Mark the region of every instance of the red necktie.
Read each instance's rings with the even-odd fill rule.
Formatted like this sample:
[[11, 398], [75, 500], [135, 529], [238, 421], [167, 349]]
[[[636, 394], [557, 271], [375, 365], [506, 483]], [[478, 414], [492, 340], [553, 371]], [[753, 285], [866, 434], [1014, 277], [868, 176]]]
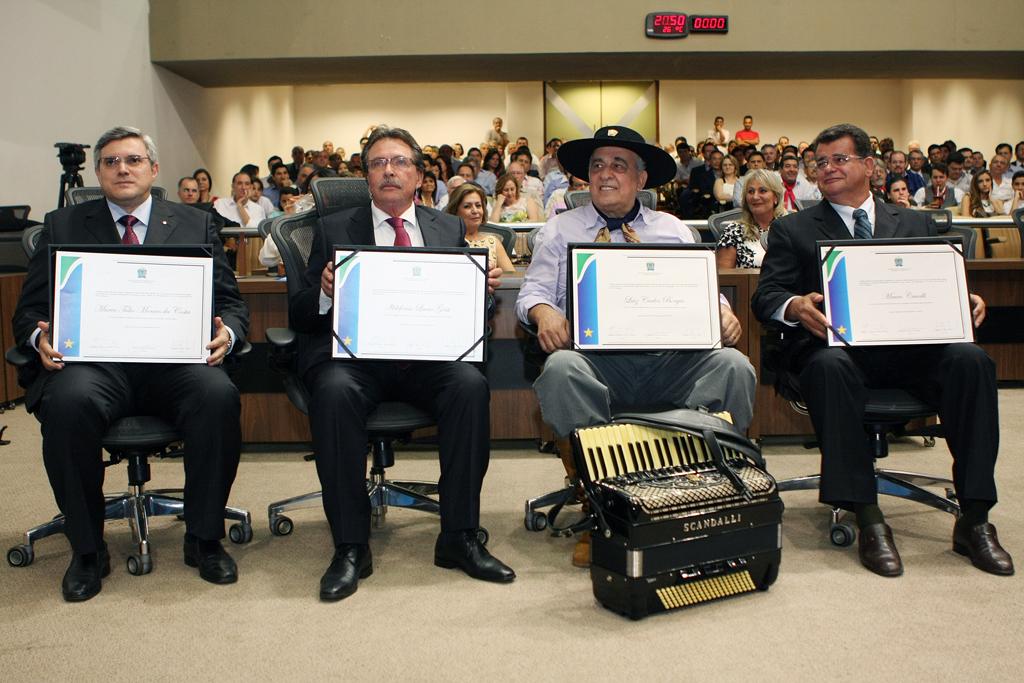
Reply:
[[386, 220], [395, 229], [395, 235], [394, 246], [404, 247], [408, 247], [412, 246], [410, 237], [404, 226], [404, 220], [400, 217], [391, 217]]
[[797, 201], [793, 190], [795, 186], [795, 181], [792, 185], [784, 183], [785, 192], [784, 193], [784, 206], [789, 210], [796, 210], [797, 206]]
[[121, 241], [122, 245], [139, 245], [140, 242], [132, 226], [140, 221], [134, 216], [129, 214], [123, 216], [118, 219], [118, 222], [123, 225], [125, 229]]

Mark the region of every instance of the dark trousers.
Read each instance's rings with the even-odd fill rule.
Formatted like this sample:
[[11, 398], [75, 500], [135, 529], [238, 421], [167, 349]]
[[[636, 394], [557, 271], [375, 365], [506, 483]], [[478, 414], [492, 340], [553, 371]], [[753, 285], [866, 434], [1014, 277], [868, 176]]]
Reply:
[[44, 465], [58, 506], [66, 518], [66, 534], [75, 553], [96, 552], [102, 543], [105, 502], [102, 489], [105, 474], [100, 443], [109, 425], [118, 418], [137, 414], [158, 415], [175, 425], [184, 439], [185, 486], [184, 491], [186, 531], [203, 540], [224, 538], [224, 508], [237, 470], [241, 440], [239, 391], [221, 368], [198, 365], [131, 364], [125, 363], [67, 363], [62, 370], [50, 373], [39, 380], [45, 382], [36, 415], [41, 423]]
[[471, 364], [456, 362], [352, 362], [337, 360], [322, 363], [310, 369], [304, 378], [311, 395], [309, 415], [318, 475], [322, 486], [323, 504], [335, 544], [369, 542], [370, 505], [366, 487], [367, 418], [381, 401], [396, 400], [414, 404], [433, 415], [438, 425], [440, 470], [439, 491], [442, 531], [476, 529], [479, 525], [480, 492], [489, 461], [489, 390], [485, 377]]
[[877, 501], [872, 458], [866, 445], [863, 417], [868, 388], [903, 388], [935, 408], [941, 421], [946, 441], [953, 458], [953, 480], [958, 499], [993, 503], [997, 500], [994, 471], [999, 441], [998, 407], [995, 364], [982, 349], [972, 344], [952, 344], [878, 348], [820, 348], [810, 353], [800, 374], [801, 393], [806, 401], [822, 453], [820, 500], [828, 504], [873, 503]]

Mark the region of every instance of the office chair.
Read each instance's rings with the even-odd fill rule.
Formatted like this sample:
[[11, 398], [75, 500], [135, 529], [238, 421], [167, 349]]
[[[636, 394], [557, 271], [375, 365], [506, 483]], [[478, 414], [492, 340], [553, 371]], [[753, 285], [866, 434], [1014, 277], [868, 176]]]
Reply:
[[[127, 461], [130, 491], [106, 498], [104, 520], [128, 519], [132, 529], [133, 540], [139, 551], [127, 557], [127, 570], [134, 575], [144, 575], [152, 571], [149, 537], [149, 517], [173, 515], [181, 519], [184, 512], [183, 489], [164, 489], [146, 490], [145, 485], [150, 479], [149, 457], [178, 457], [183, 455], [182, 438], [174, 426], [159, 417], [146, 415], [133, 415], [114, 420], [102, 440], [102, 446], [110, 455], [104, 467]], [[13, 567], [24, 567], [32, 564], [34, 557], [34, 542], [64, 531], [65, 519], [62, 514], [26, 531], [23, 543], [9, 548], [6, 561]], [[233, 543], [240, 544], [251, 542], [253, 536], [250, 512], [229, 506], [224, 511], [225, 518], [236, 521], [229, 529], [228, 536]], [[5, 353], [6, 361], [20, 370], [36, 360], [35, 353], [17, 345]], [[43, 226], [37, 225], [25, 231], [23, 245], [30, 260], [36, 249]], [[232, 357], [240, 357], [252, 348], [247, 341]]]
[[[589, 190], [566, 191], [564, 198], [567, 209], [571, 210], [592, 203], [592, 199]], [[653, 210], [657, 210], [657, 191], [654, 189], [642, 189], [637, 193], [637, 197], [640, 201], [642, 205], [649, 209]]]
[[490, 223], [484, 223], [479, 228], [479, 232], [484, 233], [488, 233], [496, 235], [501, 241], [506, 254], [510, 259], [513, 258], [517, 239], [517, 232], [512, 228], [502, 225], [498, 225]]
[[[66, 190], [65, 197], [68, 205], [77, 205], [89, 201], [102, 198], [104, 195], [101, 187], [71, 187]], [[166, 191], [161, 187], [153, 186], [150, 191], [153, 197], [160, 199], [166, 199]]]
[[[933, 425], [911, 430], [905, 429], [908, 423], [916, 420], [935, 417], [935, 409], [902, 389], [881, 388], [869, 390], [864, 414], [865, 444], [875, 461], [875, 476], [878, 493], [914, 501], [959, 517], [960, 509], [956, 501], [951, 479], [927, 474], [880, 468], [876, 462], [888, 456], [888, 435], [911, 436], [922, 436], [926, 447], [934, 446], [936, 437], [942, 435], [941, 426]], [[773, 377], [776, 393], [788, 401], [797, 412], [807, 415], [808, 411], [799, 392], [799, 382], [795, 374], [780, 366], [779, 360], [786, 342], [787, 331], [773, 325], [766, 328], [766, 334], [762, 341], [762, 381]], [[832, 507], [829, 534], [831, 542], [838, 546], [850, 546], [856, 538], [856, 525], [843, 518], [843, 510]], [[820, 473], [783, 480], [778, 482], [779, 492], [820, 488]], [[945, 488], [942, 495], [926, 490], [926, 486]]]
[[1021, 256], [1024, 257], [1024, 208], [1019, 208], [1012, 213], [1012, 219], [1020, 235], [1020, 242], [1022, 251]]
[[367, 179], [358, 177], [327, 177], [314, 179], [311, 184], [311, 190], [319, 216], [325, 216], [340, 210], [369, 204], [370, 198]]
[[[367, 429], [372, 455], [372, 462], [367, 485], [374, 525], [379, 528], [385, 520], [389, 506], [409, 508], [439, 515], [440, 508], [435, 496], [438, 492], [437, 484], [432, 482], [388, 480], [385, 470], [394, 464], [394, 441], [408, 439], [412, 432], [436, 424], [431, 415], [410, 404], [402, 402], [382, 402], [367, 419]], [[319, 216], [316, 211], [275, 218], [270, 232], [278, 247], [288, 273], [299, 274], [305, 272]], [[304, 382], [294, 371], [294, 348], [297, 341], [297, 334], [289, 329], [269, 328], [265, 334], [272, 346], [271, 361], [273, 368], [283, 373], [286, 392], [292, 404], [304, 414], [308, 414], [309, 394]], [[269, 526], [273, 535], [282, 536], [290, 534], [294, 528], [292, 520], [283, 513], [289, 510], [309, 507], [319, 504], [323, 493], [315, 491], [272, 503], [268, 507]], [[288, 295], [292, 298], [301, 288], [301, 277], [296, 275], [287, 278]], [[477, 532], [482, 542], [486, 543], [487, 531], [482, 528]], [[368, 194], [359, 201], [369, 202]], [[351, 180], [330, 178], [323, 181]]]
[[[938, 234], [941, 236], [961, 236], [964, 249], [964, 258], [968, 260], [972, 260], [976, 258], [976, 248], [978, 236], [977, 232], [973, 228], [966, 226], [956, 226], [952, 224], [951, 215], [949, 223], [938, 223]], [[949, 213], [947, 210], [943, 212]]]
[[721, 227], [726, 223], [738, 220], [742, 213], [742, 209], [737, 208], [711, 215], [708, 219], [708, 228], [712, 234], [715, 242], [717, 243], [721, 236], [723, 228]]

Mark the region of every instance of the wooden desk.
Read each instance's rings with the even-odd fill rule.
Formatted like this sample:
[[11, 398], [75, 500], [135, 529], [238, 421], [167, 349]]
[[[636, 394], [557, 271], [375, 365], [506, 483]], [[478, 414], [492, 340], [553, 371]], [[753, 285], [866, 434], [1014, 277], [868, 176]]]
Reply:
[[[2, 273], [0, 277], [0, 342], [4, 351], [16, 345], [12, 327], [12, 320], [25, 277], [25, 273]], [[23, 396], [25, 391], [17, 384], [17, 374], [15, 368], [4, 362], [3, 379], [3, 394], [1, 398], [5, 404], [9, 403]]]

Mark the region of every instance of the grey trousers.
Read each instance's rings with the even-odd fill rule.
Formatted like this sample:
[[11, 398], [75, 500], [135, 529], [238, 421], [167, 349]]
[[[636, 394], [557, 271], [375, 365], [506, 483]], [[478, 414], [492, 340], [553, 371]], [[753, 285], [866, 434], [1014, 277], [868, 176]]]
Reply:
[[585, 355], [577, 351], [559, 350], [549, 356], [541, 374], [534, 383], [544, 419], [561, 438], [580, 427], [608, 423], [614, 413], [634, 410], [706, 407], [710, 412], [729, 411], [738, 430], [745, 432], [751, 423], [756, 383], [755, 373], [747, 357], [732, 347], [711, 351], [677, 351], [660, 353], [595, 353]]

